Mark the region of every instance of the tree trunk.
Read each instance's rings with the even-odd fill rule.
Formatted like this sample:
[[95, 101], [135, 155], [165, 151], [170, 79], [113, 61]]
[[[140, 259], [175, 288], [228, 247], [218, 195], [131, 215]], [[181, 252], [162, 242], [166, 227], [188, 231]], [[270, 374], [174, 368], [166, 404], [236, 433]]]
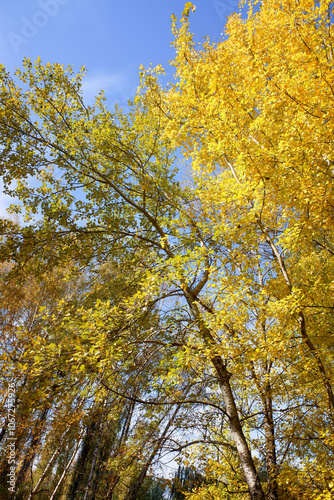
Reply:
[[126, 496], [124, 500], [136, 500], [138, 493], [143, 482], [146, 476], [148, 470], [155, 456], [166, 439], [166, 435], [177, 414], [180, 409], [181, 405], [178, 405], [170, 418], [167, 423], [153, 450], [145, 464], [142, 469], [141, 472], [135, 482]]
[[[267, 380], [263, 386], [258, 379], [253, 362], [251, 362], [250, 369], [251, 367], [252, 376], [259, 392], [261, 398], [264, 416], [265, 449], [265, 454], [268, 490], [267, 496], [267, 500], [278, 500], [277, 483], [276, 479], [277, 471], [276, 449], [275, 440], [272, 403], [271, 386], [269, 379], [269, 376], [271, 367], [271, 363], [267, 361], [265, 366], [262, 370], [262, 375]], [[263, 324], [263, 330], [265, 334], [265, 327]]]
[[71, 481], [70, 490], [69, 488], [68, 496], [69, 500], [77, 498], [83, 479], [88, 455], [91, 449], [91, 440], [95, 430], [96, 426], [96, 422], [91, 422], [86, 428], [86, 434], [83, 440], [83, 444], [78, 455], [74, 468], [74, 472]]
[[[244, 436], [230, 382], [231, 373], [229, 373], [221, 356], [216, 354], [212, 354], [211, 361], [216, 371], [225, 406], [229, 424], [230, 431], [237, 450], [242, 470], [248, 487], [251, 500], [265, 500], [265, 497], [248, 444]], [[191, 291], [187, 290], [185, 293], [190, 309], [194, 318], [198, 325], [202, 337], [206, 344], [212, 347], [214, 352], [215, 344], [214, 339], [210, 331], [206, 326], [202, 318], [196, 302], [196, 297], [192, 296]]]
[[275, 442], [275, 438], [272, 407], [271, 388], [270, 383], [268, 383], [265, 388], [264, 413], [265, 417], [264, 424], [264, 429], [266, 445], [266, 463], [267, 473], [268, 489], [267, 500], [278, 500], [277, 483], [276, 479], [277, 469], [276, 451]]
[[82, 500], [87, 500], [91, 497], [90, 492], [92, 486], [93, 478], [96, 466], [98, 453], [99, 453], [101, 445], [102, 434], [103, 430], [103, 420], [101, 420], [99, 427], [96, 443], [93, 453], [92, 462], [89, 476], [85, 492], [84, 499]]
[[[126, 416], [125, 420], [119, 440], [114, 452], [113, 455], [114, 456], [120, 452], [122, 445], [126, 442], [130, 428], [133, 413], [135, 405], [135, 401], [130, 401], [128, 411], [126, 412]], [[110, 482], [110, 486], [107, 494], [104, 500], [111, 500], [115, 489], [120, 479], [120, 475], [116, 472], [112, 471], [109, 480]]]
[[78, 440], [77, 444], [73, 453], [64, 470], [54, 490], [51, 495], [49, 500], [53, 500], [67, 473], [77, 453], [81, 440], [81, 435]]
[[230, 431], [238, 453], [240, 462], [249, 490], [250, 496], [252, 500], [265, 500], [265, 496], [252, 458], [251, 453], [242, 429], [231, 387], [229, 382], [231, 375], [227, 370], [225, 365], [221, 357], [216, 355], [211, 360], [216, 370], [218, 377], [219, 383], [228, 417]]
[[33, 433], [32, 438], [28, 447], [22, 464], [17, 474], [16, 486], [19, 486], [24, 483], [28, 470], [32, 466], [33, 462], [38, 450], [38, 447], [42, 434], [46, 419], [50, 409], [50, 405], [49, 405], [43, 409], [40, 419], [35, 424]]
[[64, 442], [66, 435], [70, 429], [70, 427], [68, 427], [63, 434], [61, 438], [60, 442], [58, 446], [49, 460], [41, 476], [36, 485], [31, 492], [29, 496], [28, 500], [31, 500], [37, 493], [38, 495], [38, 489], [43, 482], [45, 478], [55, 459], [59, 453]]

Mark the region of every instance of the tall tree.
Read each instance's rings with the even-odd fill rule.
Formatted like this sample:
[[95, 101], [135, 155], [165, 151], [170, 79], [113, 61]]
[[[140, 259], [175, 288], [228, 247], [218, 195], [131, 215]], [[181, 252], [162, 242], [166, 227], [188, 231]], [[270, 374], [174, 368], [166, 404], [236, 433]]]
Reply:
[[[17, 71], [22, 90], [2, 68], [0, 133], [5, 189], [20, 198], [28, 220], [23, 228], [4, 220], [3, 256], [38, 273], [73, 260], [91, 274], [112, 261], [112, 269], [133, 272], [125, 291], [108, 303], [112, 285], [93, 309], [83, 304], [55, 330], [59, 347], [49, 345], [49, 357], [39, 354], [40, 366], [63, 367], [68, 358], [73, 376], [82, 376], [90, 387], [136, 403], [151, 422], [155, 442], [165, 447], [164, 422], [180, 404], [188, 425], [174, 450], [196, 450], [194, 461], [210, 456], [205, 467], [216, 483], [204, 486], [194, 496], [214, 492], [216, 496], [276, 500], [288, 488], [288, 495], [304, 498], [330, 493], [334, 443], [327, 427], [333, 422], [334, 400], [332, 382], [333, 359], [332, 324], [333, 229], [332, 148], [332, 38], [330, 4], [265, 0], [256, 13], [251, 8], [246, 22], [236, 15], [228, 20], [225, 40], [197, 48], [188, 27], [191, 4], [187, 3], [180, 26], [173, 17], [178, 83], [165, 91], [159, 87], [156, 72], [143, 72], [143, 85], [128, 113], [108, 111], [101, 94], [93, 107], [83, 105], [81, 87], [82, 74], [75, 77], [70, 69], [25, 61], [25, 69]], [[138, 492], [151, 458], [143, 452], [146, 433], [139, 425], [133, 428], [132, 438], [138, 449], [136, 461], [113, 462], [109, 497], [120, 483], [129, 498]], [[210, 405], [224, 416], [224, 425], [204, 421], [210, 411], [203, 411], [193, 425], [189, 405]], [[180, 148], [193, 182], [181, 186], [175, 171], [175, 148]], [[100, 439], [97, 431], [95, 449], [91, 451], [86, 492], [95, 469]], [[71, 451], [78, 445], [78, 435], [73, 435], [70, 453], [56, 487], [70, 466]], [[19, 179], [15, 189], [9, 187], [13, 178]], [[131, 446], [121, 449], [129, 458]], [[311, 460], [318, 464], [310, 473]], [[307, 491], [302, 486], [309, 474]], [[37, 267], [34, 255], [42, 256]]]
[[[209, 277], [210, 261], [199, 225], [194, 222], [192, 206], [187, 203], [190, 196], [182, 192], [171, 171], [172, 154], [168, 142], [161, 139], [161, 120], [158, 113], [151, 110], [140, 97], [127, 117], [119, 112], [113, 117], [104, 107], [101, 96], [97, 101], [96, 108], [88, 109], [83, 105], [79, 93], [80, 77], [73, 81], [59, 65], [44, 66], [38, 61], [33, 72], [31, 62], [25, 61], [25, 72], [18, 71], [17, 75], [30, 88], [25, 92], [20, 92], [8, 75], [3, 71], [2, 100], [8, 102], [2, 125], [15, 135], [3, 153], [8, 173], [4, 181], [10, 180], [13, 172], [24, 177], [33, 172], [39, 185], [32, 189], [25, 180], [20, 180], [16, 193], [24, 201], [30, 217], [40, 209], [45, 215], [44, 222], [35, 227], [32, 235], [32, 225], [23, 228], [18, 237], [12, 232], [10, 242], [13, 247], [13, 259], [15, 251], [24, 259], [31, 245], [46, 249], [53, 240], [53, 249], [49, 255], [57, 260], [67, 258], [72, 251], [77, 259], [93, 260], [96, 256], [94, 249], [99, 248], [99, 259], [110, 251], [110, 243], [115, 243], [118, 254], [137, 250], [139, 242], [155, 252], [158, 266], [150, 260], [149, 265], [154, 274], [147, 273], [148, 282], [156, 281], [160, 289], [162, 269], [170, 268], [165, 277], [176, 281], [177, 293], [182, 294], [188, 306], [202, 341], [211, 352], [209, 356], [217, 375], [228, 414], [231, 433], [236, 444], [244, 473], [253, 499], [264, 497], [250, 450], [241, 425], [225, 362], [217, 351], [214, 334], [203, 321], [197, 300]], [[12, 153], [28, 146], [30, 161], [22, 154], [22, 164], [17, 164], [17, 155]], [[172, 224], [173, 216], [186, 225], [179, 235], [180, 223]], [[33, 122], [30, 113], [36, 113], [41, 121]], [[200, 266], [193, 270], [193, 261], [200, 258]], [[61, 181], [57, 175], [57, 169], [63, 172]], [[60, 224], [58, 231], [54, 231], [55, 223]], [[80, 195], [75, 200], [74, 195], [79, 189]], [[168, 238], [176, 238], [175, 244], [170, 242]], [[198, 271], [204, 267], [202, 276]]]

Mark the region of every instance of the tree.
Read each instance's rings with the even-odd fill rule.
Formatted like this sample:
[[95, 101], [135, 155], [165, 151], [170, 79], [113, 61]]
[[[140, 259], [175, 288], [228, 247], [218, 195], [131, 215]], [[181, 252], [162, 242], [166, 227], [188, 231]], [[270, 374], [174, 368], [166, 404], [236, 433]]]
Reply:
[[185, 498], [184, 491], [191, 491], [195, 488], [198, 488], [205, 480], [201, 474], [194, 470], [188, 467], [179, 466], [174, 478], [171, 489], [170, 496], [171, 500], [182, 500]]
[[[30, 206], [27, 213], [33, 215], [38, 209], [45, 212], [44, 223], [35, 229], [32, 237], [32, 226], [25, 227], [18, 236], [11, 232], [12, 258], [24, 257], [30, 245], [48, 247], [51, 256], [58, 261], [73, 252], [77, 259], [91, 260], [95, 258], [93, 248], [100, 247], [99, 258], [109, 251], [110, 238], [117, 244], [112, 249], [119, 254], [136, 250], [139, 241], [155, 251], [160, 263], [154, 275], [148, 273], [146, 286], [157, 278], [160, 290], [162, 268], [170, 267], [166, 276], [176, 281], [177, 293], [183, 295], [190, 309], [194, 321], [199, 327], [200, 337], [208, 347], [215, 344], [213, 335], [203, 321], [196, 301], [208, 278], [208, 268], [201, 277], [191, 269], [193, 260], [199, 257], [199, 244], [204, 245], [201, 234], [192, 221], [192, 215], [178, 184], [169, 169], [172, 159], [168, 140], [162, 143], [160, 118], [157, 113], [153, 114], [140, 98], [127, 117], [118, 113], [113, 117], [105, 109], [100, 98], [95, 109], [84, 108], [78, 91], [79, 80], [71, 81], [59, 65], [44, 67], [37, 61], [34, 74], [30, 61], [25, 62], [26, 71], [16, 73], [30, 88], [19, 96], [13, 81], [3, 71], [2, 99], [11, 103], [6, 109], [3, 125], [15, 135], [3, 154], [6, 164], [5, 182], [10, 181], [14, 172], [24, 178], [33, 172], [41, 185], [31, 189], [25, 180], [20, 181], [15, 193]], [[244, 471], [254, 498], [264, 497], [240, 422], [225, 363], [217, 352], [213, 351], [210, 357], [218, 376], [229, 415], [231, 431], [236, 443]], [[177, 237], [178, 229], [170, 223], [178, 210], [177, 218], [184, 217], [192, 230], [189, 236], [187, 228], [178, 238], [181, 245], [180, 251], [174, 253], [167, 237]], [[26, 141], [30, 152], [19, 156], [23, 162], [17, 166], [17, 152], [25, 148]], [[41, 123], [33, 122], [29, 115], [29, 109], [40, 116]], [[50, 221], [61, 224], [58, 231], [50, 233]], [[74, 192], [79, 189], [86, 193], [85, 199], [74, 198]], [[62, 180], [56, 179], [55, 168], [65, 169]], [[206, 252], [201, 259], [207, 268], [210, 264]], [[187, 277], [187, 260], [194, 278]], [[50, 240], [55, 247], [50, 251]], [[110, 139], [103, 139], [107, 133]], [[138, 298], [143, 299], [143, 292]]]
[[139, 490], [138, 500], [162, 500], [164, 497], [165, 485], [158, 480], [150, 477], [147, 477], [140, 491]]
[[[169, 410], [159, 406], [158, 416], [150, 410], [147, 430], [142, 423], [148, 420], [145, 410], [132, 399], [120, 397], [122, 392], [136, 396], [145, 388], [145, 374], [134, 373], [133, 362], [140, 368], [142, 363], [149, 369], [156, 360], [148, 348], [142, 354], [137, 348], [129, 359], [129, 352], [124, 352], [121, 372], [115, 364], [120, 364], [120, 359], [112, 355], [112, 342], [106, 355], [105, 335], [101, 335], [101, 317], [108, 326], [105, 311], [111, 312], [110, 305], [96, 306], [93, 312], [88, 306], [107, 293], [109, 300], [117, 301], [126, 293], [127, 275], [114, 270], [112, 288], [110, 280], [110, 266], [105, 265], [93, 282], [90, 275], [76, 277], [76, 269], [54, 269], [44, 276], [24, 276], [21, 271], [19, 282], [8, 270], [2, 274], [3, 341], [8, 343], [2, 355], [7, 371], [16, 377], [16, 457], [20, 465], [16, 471], [16, 498], [29, 499], [41, 497], [50, 498], [61, 494], [71, 498], [104, 498], [116, 490], [118, 494], [140, 487], [165, 437], [159, 438], [159, 427], [164, 425], [170, 433]], [[8, 435], [8, 426], [4, 425], [2, 432], [3, 441], [1, 470], [4, 488], [2, 495], [5, 499], [9, 495], [5, 488], [8, 470], [7, 452], [5, 439]], [[133, 328], [130, 333], [136, 345], [136, 333]], [[133, 274], [130, 278], [131, 291], [135, 286]], [[154, 314], [150, 313], [150, 325], [154, 324]], [[6, 390], [6, 376], [1, 387]], [[114, 346], [116, 351], [125, 343]], [[123, 484], [130, 477], [131, 484]], [[15, 290], [16, 301], [11, 301]], [[146, 324], [142, 318], [141, 329]], [[150, 450], [152, 446], [156, 448], [155, 453]], [[101, 371], [105, 375], [101, 382]]]
[[[324, 427], [317, 418], [316, 432], [324, 432], [329, 422], [333, 422], [332, 353], [333, 342], [329, 327], [332, 310], [332, 297], [328, 287], [328, 277], [332, 276], [333, 186], [333, 146], [331, 134], [333, 90], [331, 12], [329, 3], [299, 2], [295, 3], [264, 1], [257, 12], [250, 10], [247, 22], [235, 15], [227, 23], [225, 40], [216, 44], [204, 43], [200, 50], [196, 48], [186, 12], [178, 29], [176, 17], [173, 22], [176, 52], [175, 66], [178, 83], [167, 92], [161, 92], [155, 79], [147, 74], [148, 99], [160, 109], [167, 137], [182, 150], [194, 173], [200, 208], [196, 224], [220, 246], [220, 270], [212, 286], [218, 290], [208, 294], [204, 315], [224, 339], [226, 352], [231, 356], [243, 356], [243, 361], [249, 368], [263, 406], [268, 478], [273, 477], [268, 493], [270, 498], [277, 498], [277, 466], [273, 420], [273, 386], [271, 372], [277, 368], [277, 360], [299, 364], [295, 377], [312, 385], [314, 393], [318, 390]], [[251, 338], [257, 345], [253, 355], [245, 355], [245, 347]]]
[[[276, 500], [288, 488], [287, 495], [308, 498], [330, 494], [333, 459], [332, 435], [326, 431], [333, 420], [334, 402], [332, 384], [333, 355], [332, 326], [333, 227], [332, 152], [332, 31], [328, 3], [266, 1], [245, 20], [233, 15], [227, 23], [226, 38], [214, 46], [207, 41], [198, 50], [189, 29], [190, 4], [186, 5], [180, 28], [173, 19], [178, 83], [167, 90], [160, 88], [156, 72], [143, 72], [143, 84], [127, 115], [118, 109], [110, 114], [100, 94], [94, 106], [85, 107], [80, 90], [82, 74], [74, 77], [70, 69], [25, 61], [25, 70], [16, 73], [26, 89], [20, 89], [3, 69], [0, 99], [3, 105], [1, 120], [2, 161], [6, 189], [19, 197], [28, 217], [23, 228], [4, 220], [3, 256], [38, 273], [73, 260], [91, 274], [110, 261], [123, 272], [132, 269], [134, 286], [127, 280], [126, 292], [108, 304], [108, 292], [96, 306], [77, 308], [72, 318], [65, 318], [56, 335], [63, 354], [40, 358], [62, 369], [69, 349], [75, 352], [71, 367], [74, 374], [83, 371], [92, 389], [98, 381], [105, 391], [139, 404], [153, 426], [157, 452], [171, 440], [166, 425], [178, 407], [186, 423], [175, 450], [194, 450], [188, 459], [202, 463], [203, 474], [212, 481], [197, 494], [205, 496], [214, 487], [216, 496]], [[123, 476], [129, 497], [136, 494], [153, 461], [140, 451], [136, 463], [129, 462], [127, 472], [114, 467], [117, 484]], [[191, 184], [181, 186], [174, 168], [176, 147], [181, 150], [192, 178]], [[135, 447], [146, 441], [144, 429], [136, 425]], [[206, 408], [196, 420], [190, 408]], [[182, 424], [175, 412], [173, 428]], [[210, 422], [208, 406], [217, 412]], [[14, 177], [19, 181], [14, 190], [9, 186]], [[41, 263], [36, 267], [35, 255], [41, 255]], [[318, 464], [310, 473], [312, 459]]]

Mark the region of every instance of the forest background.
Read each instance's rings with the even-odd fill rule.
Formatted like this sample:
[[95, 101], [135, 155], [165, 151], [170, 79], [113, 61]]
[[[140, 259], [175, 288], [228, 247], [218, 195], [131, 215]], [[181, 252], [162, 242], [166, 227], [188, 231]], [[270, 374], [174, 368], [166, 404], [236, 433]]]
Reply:
[[[198, 499], [329, 499], [333, 497], [333, 254], [333, 37], [331, 2], [265, 0], [255, 8], [249, 3], [247, 20], [236, 14], [229, 18], [221, 41], [197, 43], [190, 30], [189, 20], [196, 8], [187, 2], [180, 18], [172, 16], [175, 80], [166, 86], [162, 67], [140, 70], [141, 84], [127, 108], [110, 109], [102, 92], [93, 103], [84, 103], [84, 70], [77, 74], [69, 67], [26, 59], [14, 77], [1, 66], [1, 163], [5, 194], [20, 200], [1, 221], [1, 291], [3, 426], [1, 432], [1, 493], [4, 498], [79, 499], [189, 498]], [[174, 457], [181, 463], [176, 476], [169, 484], [158, 476], [159, 464]]]

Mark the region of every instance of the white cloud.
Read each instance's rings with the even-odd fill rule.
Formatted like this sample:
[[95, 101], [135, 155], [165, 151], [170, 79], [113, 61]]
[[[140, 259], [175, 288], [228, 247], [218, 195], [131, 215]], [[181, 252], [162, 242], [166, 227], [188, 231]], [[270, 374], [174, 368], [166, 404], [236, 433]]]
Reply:
[[126, 83], [125, 78], [122, 74], [113, 74], [109, 75], [105, 74], [98, 74], [94, 76], [85, 76], [82, 87], [84, 96], [84, 98], [90, 101], [94, 99], [97, 94], [102, 90], [113, 97], [115, 95], [119, 95], [122, 91]]
[[87, 74], [84, 78], [82, 84], [83, 96], [86, 103], [91, 104], [94, 102], [95, 98], [101, 90], [104, 90], [109, 104], [110, 105], [118, 103], [122, 106], [126, 105], [129, 99], [132, 100], [136, 93], [139, 83], [138, 70], [133, 68], [128, 68], [121, 72], [112, 74], [103, 73], [99, 73], [91, 76]]

